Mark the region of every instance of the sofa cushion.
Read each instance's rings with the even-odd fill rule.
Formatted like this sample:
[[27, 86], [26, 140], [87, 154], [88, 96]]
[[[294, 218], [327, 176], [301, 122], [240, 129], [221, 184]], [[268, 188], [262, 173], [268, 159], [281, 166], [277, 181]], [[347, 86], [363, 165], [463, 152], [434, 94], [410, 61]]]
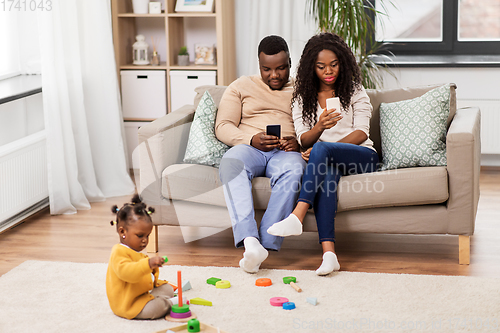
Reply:
[[[421, 96], [427, 92], [442, 85], [441, 83], [437, 85], [430, 85], [411, 87], [388, 89], [367, 89], [366, 91], [373, 108], [372, 115], [370, 122], [370, 139], [374, 142], [374, 147], [379, 154], [380, 159], [382, 161], [380, 131], [380, 106], [382, 102], [389, 103], [411, 99]], [[456, 93], [455, 91], [456, 87], [454, 84], [450, 86], [450, 114], [448, 118], [448, 127], [455, 114], [456, 110]]]
[[376, 172], [342, 177], [339, 184], [338, 211], [345, 211], [358, 209], [382, 207], [434, 204], [446, 202], [449, 196], [448, 187], [448, 177], [446, 167], [417, 167]]
[[448, 84], [431, 90], [418, 98], [391, 103], [380, 103], [380, 127], [383, 161], [382, 170], [420, 166], [446, 166], [446, 140], [447, 122], [450, 111], [450, 85]]
[[215, 128], [214, 130], [217, 108], [209, 92], [205, 91], [197, 107], [191, 127], [185, 154], [183, 162], [188, 163], [192, 163], [201, 164], [218, 167], [220, 163], [221, 158], [230, 147], [218, 140], [215, 135]]
[[203, 85], [195, 88], [196, 96], [195, 94], [194, 101], [194, 106], [197, 107], [205, 91], [208, 91], [212, 97], [214, 101], [216, 106], [218, 107], [223, 94], [227, 87], [228, 86], [210, 85]]
[[[226, 207], [222, 185], [218, 173], [218, 169], [213, 167], [193, 164], [175, 164], [168, 167], [163, 171], [162, 178], [162, 195], [168, 199], [182, 200], [199, 203], [208, 204]], [[254, 200], [254, 207], [257, 209], [266, 209], [271, 193], [270, 182], [268, 178], [264, 177], [258, 177], [253, 179], [252, 183]]]
[[[445, 202], [448, 198], [448, 184], [447, 171], [445, 167], [420, 167], [394, 170], [342, 177], [339, 186], [338, 212], [343, 211], [376, 207], [383, 207], [417, 205], [432, 204]], [[207, 166], [190, 164], [175, 164], [166, 168], [162, 175], [162, 194], [166, 199], [181, 200], [226, 207], [221, 181], [220, 182], [217, 168]], [[269, 178], [263, 177], [257, 177], [252, 180], [254, 203], [255, 209], [266, 209], [271, 193]]]

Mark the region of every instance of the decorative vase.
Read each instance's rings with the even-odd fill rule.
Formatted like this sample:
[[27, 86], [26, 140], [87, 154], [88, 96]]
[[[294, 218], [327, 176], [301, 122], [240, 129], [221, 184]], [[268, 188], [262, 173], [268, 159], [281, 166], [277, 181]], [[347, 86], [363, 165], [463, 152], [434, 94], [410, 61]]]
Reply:
[[185, 54], [187, 55], [178, 55], [178, 65], [181, 66], [189, 66], [189, 54]]
[[151, 65], [154, 66], [158, 66], [160, 63], [160, 55], [156, 52], [158, 51], [153, 51], [151, 62]]
[[148, 14], [149, 10], [149, 4], [150, 0], [132, 0], [133, 10], [134, 14]]

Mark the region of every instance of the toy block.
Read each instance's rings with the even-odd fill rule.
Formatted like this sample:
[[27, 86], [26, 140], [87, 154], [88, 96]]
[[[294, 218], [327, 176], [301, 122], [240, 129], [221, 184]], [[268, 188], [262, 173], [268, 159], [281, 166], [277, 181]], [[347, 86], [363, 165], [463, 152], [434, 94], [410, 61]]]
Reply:
[[293, 302], [285, 302], [287, 303], [283, 303], [282, 307], [284, 308], [282, 309], [288, 310], [292, 310], [296, 308], [295, 303]]
[[183, 283], [182, 288], [182, 290], [185, 291], [192, 289], [192, 287], [189, 280], [187, 280]]
[[302, 292], [302, 289], [297, 285], [293, 282], [291, 280], [290, 285], [291, 286], [298, 292]]
[[310, 297], [306, 298], [306, 301], [311, 304], [316, 306], [317, 304], [317, 298], [313, 297]]
[[208, 279], [207, 280], [207, 284], [211, 284], [215, 286], [216, 284], [216, 282], [221, 281], [221, 279], [213, 277], [212, 277]]
[[189, 320], [187, 326], [188, 332], [200, 332], [200, 323], [197, 318], [196, 320], [195, 318]]
[[194, 299], [190, 299], [190, 304], [202, 305], [207, 306], [212, 306], [212, 302], [201, 298], [192, 298]]
[[221, 281], [216, 282], [216, 288], [221, 289], [226, 289], [230, 287], [231, 285], [229, 281], [225, 280], [221, 280]]
[[280, 307], [285, 303], [289, 302], [288, 298], [282, 297], [274, 297], [270, 299], [270, 304], [273, 306], [280, 306]]
[[255, 285], [258, 286], [265, 287], [273, 285], [271, 279], [267, 278], [260, 278], [256, 280]]

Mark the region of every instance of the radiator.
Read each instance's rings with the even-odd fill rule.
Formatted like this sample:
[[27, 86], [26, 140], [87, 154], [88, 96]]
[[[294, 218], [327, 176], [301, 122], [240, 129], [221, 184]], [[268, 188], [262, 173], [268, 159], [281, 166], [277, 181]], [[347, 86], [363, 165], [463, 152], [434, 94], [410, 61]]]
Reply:
[[489, 101], [487, 100], [457, 100], [457, 108], [471, 106], [479, 107], [481, 114], [481, 154], [500, 154], [500, 101], [494, 100]]
[[48, 190], [46, 144], [46, 137], [45, 130], [43, 130], [0, 147], [0, 230], [6, 228], [5, 224], [13, 223], [12, 219], [14, 218], [18, 221], [23, 219], [22, 213], [34, 206], [39, 206], [42, 201], [48, 202]]

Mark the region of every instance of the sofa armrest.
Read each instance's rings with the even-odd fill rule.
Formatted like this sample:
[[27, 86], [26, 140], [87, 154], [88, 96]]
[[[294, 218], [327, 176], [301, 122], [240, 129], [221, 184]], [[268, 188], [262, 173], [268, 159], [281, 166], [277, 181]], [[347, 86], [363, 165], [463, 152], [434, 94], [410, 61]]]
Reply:
[[141, 127], [138, 132], [139, 146], [139, 175], [140, 179], [138, 189], [140, 195], [145, 188], [156, 182], [159, 183], [163, 170], [171, 164], [182, 163], [189, 135], [190, 128], [194, 117], [195, 109], [194, 105], [185, 105], [177, 110]]
[[447, 166], [449, 181], [449, 198], [447, 206], [449, 213], [448, 232], [452, 234], [472, 235], [474, 231], [474, 226], [479, 198], [479, 181], [481, 152], [480, 131], [480, 111], [478, 107], [458, 109], [454, 117], [447, 134]]

